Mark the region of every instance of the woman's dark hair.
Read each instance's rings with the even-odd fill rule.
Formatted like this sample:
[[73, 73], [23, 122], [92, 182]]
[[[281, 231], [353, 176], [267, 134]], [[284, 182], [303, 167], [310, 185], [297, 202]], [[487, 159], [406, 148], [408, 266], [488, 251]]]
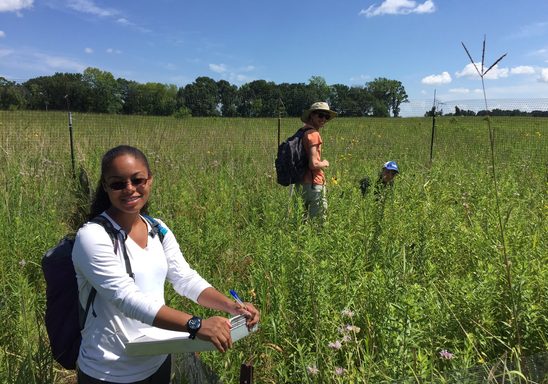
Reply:
[[[149, 178], [152, 174], [148, 161], [143, 152], [136, 148], [128, 145], [120, 145], [109, 150], [103, 155], [101, 163], [101, 174], [97, 186], [94, 197], [91, 204], [88, 220], [92, 219], [110, 207], [111, 203], [107, 193], [104, 188], [103, 185], [105, 174], [110, 170], [112, 163], [118, 156], [129, 155], [143, 162], [147, 169]], [[141, 211], [146, 214], [148, 211], [148, 201]]]

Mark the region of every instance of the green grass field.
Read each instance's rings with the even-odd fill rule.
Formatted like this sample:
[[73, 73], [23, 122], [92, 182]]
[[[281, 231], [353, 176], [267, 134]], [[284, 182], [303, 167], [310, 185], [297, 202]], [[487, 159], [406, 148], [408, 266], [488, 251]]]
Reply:
[[[276, 184], [273, 164], [278, 140], [278, 119], [190, 119], [74, 114], [73, 119], [76, 169], [84, 169], [95, 186], [101, 157], [106, 150], [121, 143], [139, 146], [148, 156], [155, 175], [151, 214], [164, 220], [175, 233], [187, 260], [221, 292], [235, 289], [247, 300], [252, 300], [262, 311], [261, 331], [235, 345], [227, 354], [204, 353], [200, 356], [227, 383], [237, 382], [241, 362], [254, 361], [256, 383], [440, 383], [488, 382], [489, 373], [507, 382], [548, 382], [548, 220], [548, 120], [539, 118], [437, 118], [431, 163], [431, 118], [388, 119], [354, 118], [333, 120], [323, 130], [324, 156], [332, 165], [327, 171], [329, 211], [327, 224], [320, 226], [301, 223], [302, 208], [287, 189]], [[0, 319], [0, 383], [70, 383], [75, 377], [52, 363], [43, 322], [45, 287], [40, 265], [42, 254], [70, 230], [70, 218], [79, 205], [72, 169], [66, 112], [0, 112]], [[370, 194], [362, 198], [357, 181], [367, 174], [374, 180], [381, 164], [396, 159], [401, 169], [393, 190], [381, 204]], [[213, 314], [168, 291], [169, 304], [203, 316]], [[282, 140], [300, 126], [298, 119], [281, 120]], [[497, 190], [493, 178], [488, 121], [495, 134], [494, 160]], [[536, 357], [534, 368], [524, 357]]]

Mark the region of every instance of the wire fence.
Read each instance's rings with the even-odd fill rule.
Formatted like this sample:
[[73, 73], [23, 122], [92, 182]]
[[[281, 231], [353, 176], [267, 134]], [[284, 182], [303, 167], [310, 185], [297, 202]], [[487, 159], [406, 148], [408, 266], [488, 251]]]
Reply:
[[[248, 156], [257, 164], [259, 172], [272, 172], [278, 144], [302, 125], [298, 118], [186, 118], [90, 114], [71, 113], [71, 120], [66, 112], [0, 112], [0, 149], [7, 153], [46, 154], [52, 159], [67, 159], [74, 152], [77, 163], [80, 157], [97, 156], [112, 146], [122, 143], [134, 144], [149, 152], [169, 157], [176, 152], [192, 165], [200, 165], [221, 152], [224, 159], [234, 156]], [[473, 173], [478, 166], [488, 166], [490, 145], [488, 124], [484, 116], [435, 116], [406, 118], [339, 118], [329, 122], [322, 131], [324, 141], [323, 154], [331, 163], [330, 173], [335, 174], [343, 172], [351, 176], [375, 169], [387, 160], [395, 160], [406, 168], [423, 167], [435, 162], [462, 168]], [[536, 170], [546, 170], [548, 155], [548, 118], [521, 116], [498, 116], [490, 118], [490, 124], [494, 131], [496, 164], [503, 169], [521, 164], [535, 165]]]

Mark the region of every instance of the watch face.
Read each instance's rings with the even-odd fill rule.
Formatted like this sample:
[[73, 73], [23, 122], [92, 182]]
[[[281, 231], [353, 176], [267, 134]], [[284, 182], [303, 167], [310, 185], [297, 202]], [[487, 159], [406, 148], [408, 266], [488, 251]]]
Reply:
[[192, 330], [196, 330], [200, 328], [201, 326], [201, 319], [196, 317], [192, 317], [188, 322], [188, 327]]

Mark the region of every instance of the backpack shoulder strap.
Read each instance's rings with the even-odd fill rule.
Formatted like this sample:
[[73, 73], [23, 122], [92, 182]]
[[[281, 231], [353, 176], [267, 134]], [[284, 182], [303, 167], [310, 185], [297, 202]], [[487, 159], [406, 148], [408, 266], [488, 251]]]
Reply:
[[304, 137], [304, 133], [306, 133], [308, 131], [313, 129], [312, 127], [306, 126], [308, 127], [303, 127], [298, 130], [297, 133], [300, 133], [302, 137], [303, 135]]
[[148, 222], [151, 225], [153, 237], [155, 236], [153, 235], [158, 235], [160, 239], [161, 242], [163, 243], [164, 238], [168, 231], [164, 226], [159, 223], [156, 219], [148, 215], [142, 214], [141, 214]]
[[[130, 260], [125, 245], [125, 241], [128, 235], [122, 230], [117, 230], [113, 225], [111, 221], [102, 215], [98, 215], [91, 220], [91, 222], [101, 225], [109, 235], [114, 247], [114, 253], [118, 254], [118, 247], [122, 248], [126, 271], [131, 278], [134, 279], [134, 275], [132, 271]], [[97, 293], [96, 289], [92, 285], [86, 304], [84, 312], [80, 314], [80, 330], [84, 328], [89, 311], [91, 308]], [[122, 241], [119, 240], [121, 236]]]
[[[131, 266], [125, 245], [125, 240], [127, 239], [127, 235], [123, 229], [117, 230], [113, 225], [111, 221], [102, 215], [98, 215], [90, 221], [101, 225], [109, 235], [113, 243], [115, 255], [118, 253], [118, 247], [122, 248], [123, 254], [126, 270], [130, 277], [134, 278]], [[122, 241], [119, 241], [121, 237]]]

